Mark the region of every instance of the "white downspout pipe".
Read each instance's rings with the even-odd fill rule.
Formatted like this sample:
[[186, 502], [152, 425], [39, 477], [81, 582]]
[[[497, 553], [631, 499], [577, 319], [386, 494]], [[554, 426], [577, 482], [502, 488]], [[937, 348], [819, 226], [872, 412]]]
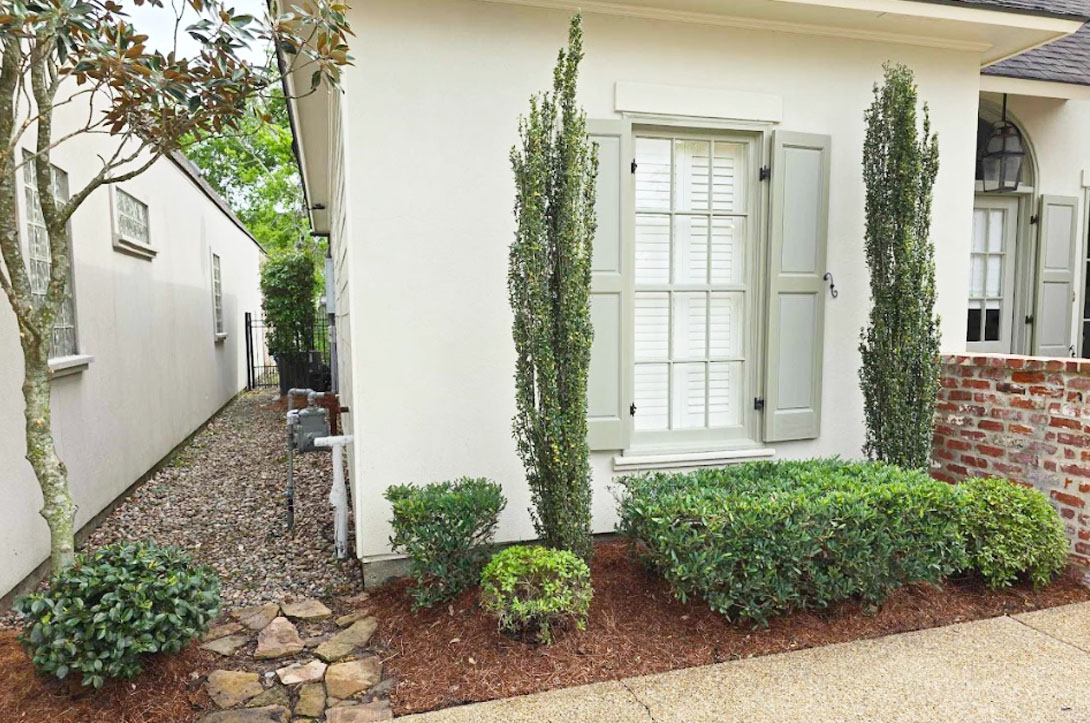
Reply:
[[334, 534], [336, 554], [338, 559], [347, 558], [348, 513], [348, 496], [344, 477], [343, 460], [343, 448], [354, 441], [352, 435], [341, 435], [339, 436], [321, 437], [314, 439], [315, 447], [332, 449], [333, 484], [330, 492], [329, 501], [334, 508]]

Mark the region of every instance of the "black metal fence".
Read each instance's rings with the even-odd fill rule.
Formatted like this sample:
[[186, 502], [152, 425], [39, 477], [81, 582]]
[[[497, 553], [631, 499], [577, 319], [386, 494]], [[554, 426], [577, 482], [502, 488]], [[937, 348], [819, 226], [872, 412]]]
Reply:
[[280, 388], [282, 394], [292, 387], [329, 391], [331, 387], [331, 360], [328, 316], [316, 312], [314, 320], [313, 348], [288, 350], [271, 353], [267, 341], [268, 324], [263, 317], [245, 312], [245, 334], [248, 374], [247, 388], [251, 390], [261, 388]]

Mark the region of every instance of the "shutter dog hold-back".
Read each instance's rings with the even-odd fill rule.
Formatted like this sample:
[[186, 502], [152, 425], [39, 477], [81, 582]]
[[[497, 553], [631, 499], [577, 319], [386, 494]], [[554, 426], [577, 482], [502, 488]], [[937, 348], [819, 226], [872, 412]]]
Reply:
[[827, 281], [829, 285], [829, 290], [832, 298], [837, 298], [839, 294], [835, 286], [833, 276], [830, 272], [826, 272], [823, 277], [823, 280]]

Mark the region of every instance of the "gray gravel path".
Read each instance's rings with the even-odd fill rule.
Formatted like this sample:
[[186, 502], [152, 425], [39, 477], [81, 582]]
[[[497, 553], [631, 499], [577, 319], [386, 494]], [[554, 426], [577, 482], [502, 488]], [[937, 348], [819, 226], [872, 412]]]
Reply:
[[331, 456], [325, 452], [296, 456], [296, 525], [293, 537], [286, 536], [283, 492], [288, 468], [284, 437], [284, 412], [268, 390], [243, 394], [222, 411], [173, 460], [127, 498], [91, 536], [87, 546], [96, 547], [119, 540], [150, 539], [183, 547], [220, 573], [225, 608], [279, 601], [292, 596], [327, 596], [353, 593], [363, 589], [358, 565], [350, 548], [348, 560], [336, 561], [333, 546], [332, 510], [327, 501], [331, 482]]

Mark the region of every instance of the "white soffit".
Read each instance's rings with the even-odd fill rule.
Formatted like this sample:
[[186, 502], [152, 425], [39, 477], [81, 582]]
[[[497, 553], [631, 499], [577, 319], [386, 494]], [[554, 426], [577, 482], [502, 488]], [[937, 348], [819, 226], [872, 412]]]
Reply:
[[1006, 12], [959, 5], [911, 0], [482, 0], [490, 2], [582, 11], [586, 14], [606, 14], [779, 32], [785, 32], [964, 50], [977, 53], [983, 66], [1075, 32], [1082, 24], [1079, 20]]
[[1090, 86], [1076, 84], [988, 75], [981, 75], [981, 92], [990, 92], [994, 93], [1069, 100], [1090, 100]]
[[615, 84], [615, 108], [617, 112], [712, 118], [764, 122], [780, 122], [782, 118], [782, 98], [777, 95], [720, 88], [708, 88], [620, 81]]

